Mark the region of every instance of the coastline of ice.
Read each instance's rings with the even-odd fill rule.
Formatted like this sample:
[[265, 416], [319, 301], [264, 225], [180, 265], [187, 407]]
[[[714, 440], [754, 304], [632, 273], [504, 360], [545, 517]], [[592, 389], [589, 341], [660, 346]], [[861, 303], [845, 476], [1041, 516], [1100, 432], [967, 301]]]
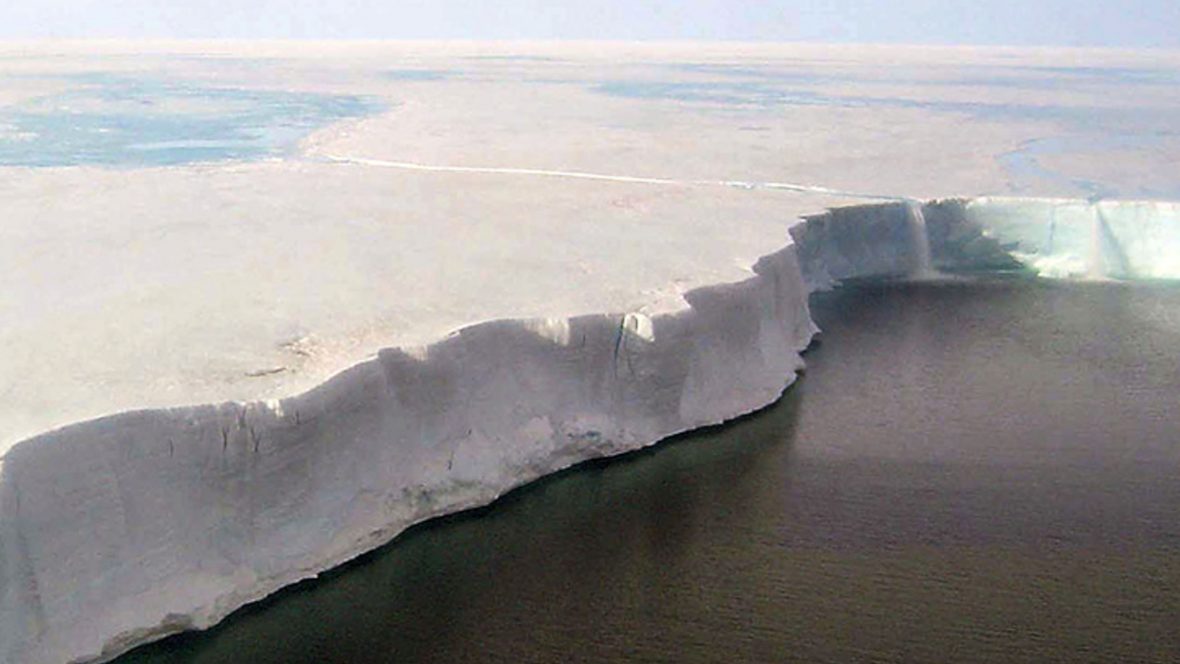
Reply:
[[931, 269], [948, 272], [1031, 269], [1051, 278], [1180, 278], [1180, 216], [1176, 203], [989, 198], [927, 202], [917, 225], [913, 205], [897, 202], [837, 208], [806, 218], [791, 228], [792, 242], [757, 261], [748, 280], [702, 287], [685, 293], [680, 307], [546, 319], [501, 320], [473, 325], [424, 347], [385, 349], [303, 394], [278, 401], [241, 402], [128, 412], [68, 426], [22, 441], [0, 459], [0, 657], [15, 663], [107, 660], [133, 647], [183, 630], [207, 628], [241, 606], [381, 545], [415, 522], [490, 502], [509, 489], [587, 459], [638, 449], [680, 432], [732, 419], [775, 401], [802, 366], [800, 354], [817, 331], [808, 313], [807, 294], [849, 278], [874, 275], [923, 276]]

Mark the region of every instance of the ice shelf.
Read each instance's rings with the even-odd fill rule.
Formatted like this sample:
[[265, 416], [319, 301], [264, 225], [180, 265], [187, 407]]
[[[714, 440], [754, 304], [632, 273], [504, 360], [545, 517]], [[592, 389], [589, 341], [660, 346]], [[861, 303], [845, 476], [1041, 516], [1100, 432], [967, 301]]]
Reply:
[[[178, 630], [208, 627], [241, 605], [370, 550], [421, 520], [490, 502], [511, 488], [587, 459], [638, 449], [682, 431], [731, 419], [775, 401], [802, 365], [800, 354], [817, 330], [808, 315], [807, 294], [843, 279], [875, 275], [913, 276], [922, 259], [947, 272], [1036, 268], [1040, 257], [1085, 254], [1092, 237], [1062, 229], [1049, 249], [1033, 226], [1053, 210], [1089, 205], [1073, 201], [953, 200], [927, 203], [921, 212], [928, 241], [914, 243], [913, 202], [838, 207], [791, 227], [792, 242], [754, 262], [746, 279], [690, 289], [681, 295], [684, 306], [561, 317], [491, 321], [463, 328], [429, 345], [385, 348], [306, 392], [277, 400], [142, 410], [68, 426], [27, 440], [8, 452], [0, 469], [0, 568], [3, 584], [1, 634], [11, 661], [38, 662], [101, 659]], [[1152, 237], [1136, 237], [1126, 226], [1100, 231], [1129, 247], [1175, 242], [1179, 220], [1172, 205], [1108, 202], [1109, 216], [1122, 220], [1126, 209]], [[1172, 263], [1151, 263], [1151, 255], [1121, 248], [1126, 273], [1179, 277]]]
[[[219, 86], [266, 86], [377, 97], [391, 111], [312, 134], [295, 154], [260, 162], [194, 163], [164, 168], [0, 167], [5, 222], [0, 233], [0, 661], [18, 664], [101, 661], [168, 634], [211, 626], [242, 605], [373, 549], [424, 519], [487, 503], [512, 488], [586, 459], [638, 449], [680, 432], [730, 419], [768, 405], [793, 381], [813, 333], [807, 294], [853, 277], [944, 278], [972, 271], [1029, 270], [1048, 277], [1117, 279], [1180, 278], [1178, 204], [1104, 199], [1073, 185], [1015, 182], [994, 158], [1045, 131], [1045, 118], [1018, 119], [964, 103], [947, 83], [1012, 63], [1012, 55], [897, 49], [834, 52], [753, 47], [534, 48], [553, 60], [475, 59], [502, 46], [377, 47], [329, 46], [324, 61], [271, 45], [294, 69], [265, 74], [240, 65], [183, 60], [186, 75]], [[789, 91], [767, 88], [784, 69], [789, 82], [799, 59], [841, 63], [803, 105], [772, 106]], [[877, 84], [880, 62], [921, 64], [933, 59], [948, 67], [932, 85], [896, 82], [858, 102], [846, 88]], [[3, 103], [31, 103], [62, 82], [17, 57], [21, 82]], [[1021, 54], [1029, 66], [1074, 64], [1078, 54]], [[84, 48], [71, 46], [52, 68], [86, 67]], [[136, 76], [140, 60], [115, 53], [103, 61]], [[1158, 55], [1104, 54], [1127, 67], [1158, 61]], [[22, 125], [14, 120], [0, 140], [19, 140]], [[959, 137], [966, 113], [977, 131]], [[1005, 195], [958, 198], [961, 191]]]

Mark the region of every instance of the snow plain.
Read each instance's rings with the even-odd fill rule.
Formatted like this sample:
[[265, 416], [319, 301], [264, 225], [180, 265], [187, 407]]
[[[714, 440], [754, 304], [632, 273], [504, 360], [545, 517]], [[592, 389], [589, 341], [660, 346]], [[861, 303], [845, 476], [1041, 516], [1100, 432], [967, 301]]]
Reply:
[[[365, 97], [388, 110], [328, 126], [260, 159], [149, 165], [135, 162], [0, 166], [0, 396], [0, 658], [19, 663], [101, 660], [175, 631], [209, 626], [240, 606], [380, 545], [419, 520], [491, 501], [508, 489], [579, 461], [647, 446], [674, 433], [736, 417], [768, 404], [791, 382], [815, 329], [807, 312], [807, 292], [853, 275], [910, 273], [926, 259], [937, 269], [992, 269], [1023, 263], [1050, 276], [1177, 278], [1177, 208], [1160, 202], [1089, 204], [1087, 197], [1166, 198], [1180, 186], [1165, 170], [1176, 161], [1180, 57], [1171, 53], [705, 45], [467, 44], [170, 44], [4, 45], [5, 111], [53, 97], [88, 70], [153, 81], [165, 75], [217, 90], [262, 90]], [[905, 200], [948, 198], [924, 207], [930, 257], [919, 260]], [[188, 97], [183, 113], [231, 113]], [[23, 140], [16, 113], [0, 140]]]

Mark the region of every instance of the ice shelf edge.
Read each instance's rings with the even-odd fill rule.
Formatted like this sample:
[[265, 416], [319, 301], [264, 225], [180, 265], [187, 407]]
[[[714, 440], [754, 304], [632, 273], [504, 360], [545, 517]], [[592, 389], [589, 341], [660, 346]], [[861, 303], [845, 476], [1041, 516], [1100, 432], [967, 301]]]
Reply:
[[[1093, 275], [1096, 264], [1104, 276], [1171, 275], [1157, 254], [1161, 241], [1180, 246], [1175, 204], [982, 199], [927, 202], [918, 225], [904, 202], [831, 209], [791, 228], [793, 242], [759, 260], [746, 281], [699, 288], [686, 294], [687, 308], [649, 317], [635, 311], [543, 320], [501, 320], [470, 326], [423, 349], [387, 349], [303, 394], [276, 402], [229, 403], [123, 413], [62, 428], [25, 440], [0, 459], [0, 660], [23, 664], [102, 661], [175, 632], [209, 627], [243, 605], [374, 549], [417, 522], [490, 502], [506, 491], [587, 459], [635, 450], [682, 432], [732, 419], [770, 404], [795, 378], [803, 351], [816, 331], [807, 306], [809, 292], [855, 276], [915, 274], [920, 268], [990, 270], [1067, 265], [1049, 276]], [[1145, 206], [1171, 206], [1147, 220]], [[915, 243], [915, 227], [929, 236]], [[1150, 225], [1151, 239], [1135, 234]]]

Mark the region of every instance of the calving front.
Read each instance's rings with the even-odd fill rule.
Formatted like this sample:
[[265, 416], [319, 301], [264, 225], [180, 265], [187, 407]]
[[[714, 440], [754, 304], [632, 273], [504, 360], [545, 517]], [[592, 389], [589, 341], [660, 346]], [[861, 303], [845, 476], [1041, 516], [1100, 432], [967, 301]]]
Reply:
[[1180, 203], [1157, 201], [1080, 200], [1058, 199], [981, 198], [970, 202], [963, 211], [967, 222], [978, 225], [1008, 248], [1012, 256], [1042, 276], [1058, 278], [1180, 279]]
[[676, 307], [555, 318], [493, 321], [472, 325], [425, 346], [385, 348], [307, 392], [277, 401], [235, 402], [119, 413], [43, 433], [15, 445], [0, 461], [0, 660], [17, 664], [104, 660], [173, 632], [210, 627], [235, 609], [375, 548], [421, 520], [488, 503], [505, 491], [584, 460], [635, 450], [683, 431], [732, 419], [775, 401], [802, 366], [800, 355], [816, 331], [808, 310], [808, 293], [848, 278], [882, 275], [925, 279], [965, 273], [1033, 269], [1047, 277], [1180, 278], [1180, 220], [1174, 203], [1018, 199], [978, 199], [915, 203], [896, 202], [837, 208], [805, 219], [791, 228], [794, 241], [756, 262], [747, 280], [689, 289]]

